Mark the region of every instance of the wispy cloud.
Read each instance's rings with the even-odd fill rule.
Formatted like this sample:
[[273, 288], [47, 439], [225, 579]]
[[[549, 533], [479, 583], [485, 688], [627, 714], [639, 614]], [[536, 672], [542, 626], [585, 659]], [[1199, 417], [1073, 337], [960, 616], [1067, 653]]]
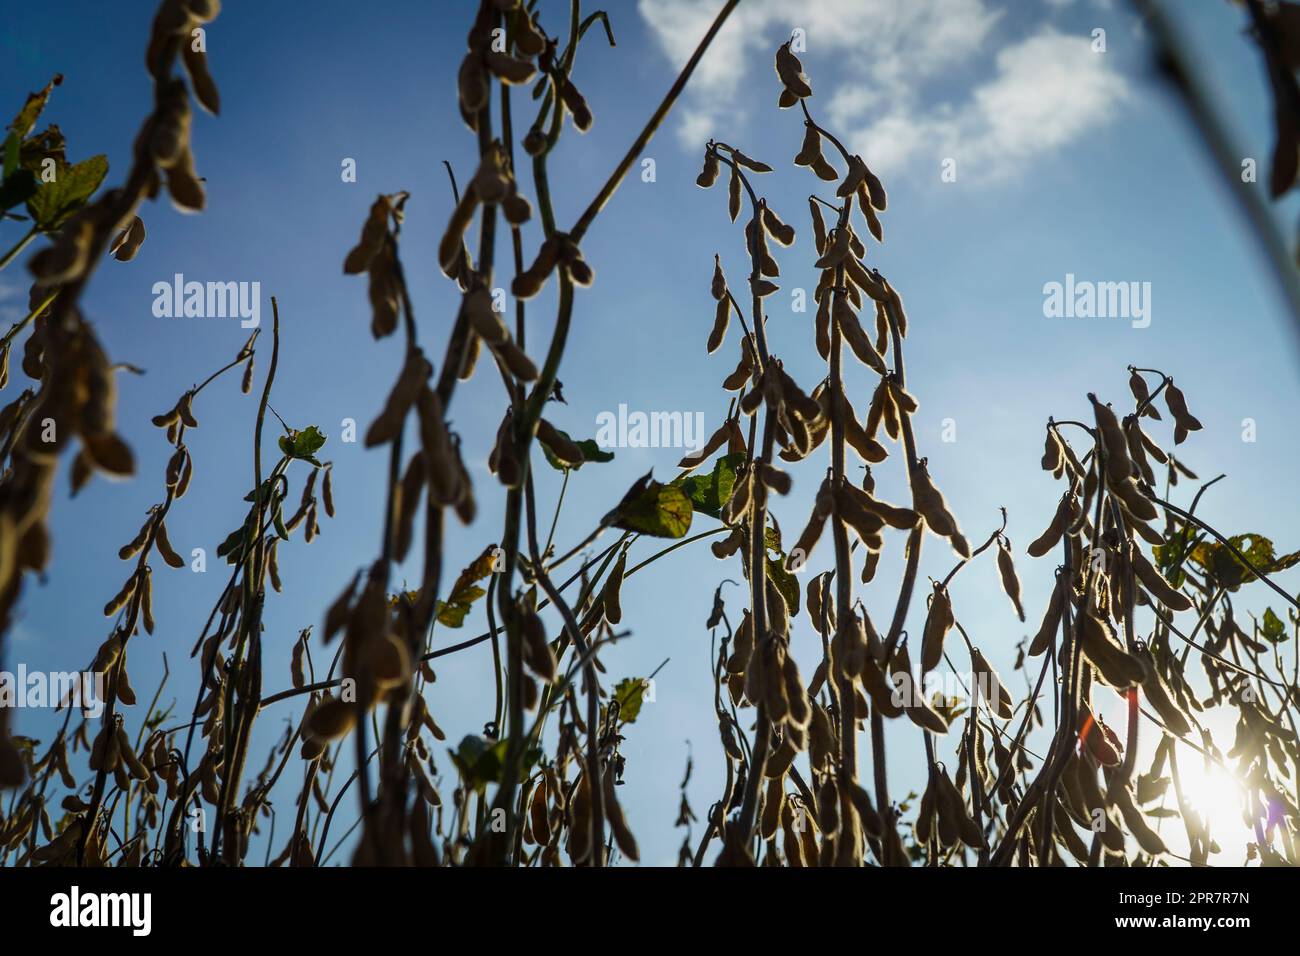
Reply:
[[1032, 157], [1051, 153], [1104, 125], [1127, 95], [1126, 81], [1112, 70], [1105, 55], [1093, 51], [1089, 38], [1063, 34], [1045, 29], [1003, 49], [995, 57], [995, 74], [958, 104], [898, 103], [849, 138], [853, 147], [882, 172], [897, 172], [916, 165], [937, 175], [940, 163], [949, 158], [956, 160], [959, 175], [991, 180], [1021, 172]]
[[[735, 96], [743, 81], [753, 79], [757, 66], [769, 70], [774, 47], [794, 29], [803, 29], [811, 48], [819, 54], [851, 54], [841, 58], [873, 86], [890, 89], [926, 78], [942, 66], [966, 59], [979, 48], [1000, 15], [979, 0], [819, 0], [813, 4], [788, 0], [747, 0], [733, 12], [697, 71], [679, 132], [691, 148], [700, 145], [701, 118], [717, 117], [733, 109]], [[670, 59], [678, 66], [686, 61], [718, 11], [716, 0], [639, 0], [639, 10]], [[772, 83], [773, 102], [779, 89]]]
[[[1093, 53], [1088, 36], [1066, 35], [1042, 24], [1028, 30], [1004, 30], [1004, 11], [983, 0], [820, 0], [816, 4], [789, 0], [752, 0], [739, 6], [720, 32], [691, 85], [677, 130], [684, 145], [695, 150], [715, 131], [723, 134], [746, 118], [739, 95], [769, 69], [773, 51], [796, 27], [805, 31], [814, 89], [827, 119], [880, 171], [897, 173], [911, 167], [937, 170], [944, 157], [957, 158], [961, 174], [994, 179], [1021, 169], [1032, 156], [1056, 150], [1104, 123], [1127, 92], [1124, 79], [1113, 70], [1105, 54]], [[717, 12], [715, 0], [639, 0], [639, 10], [669, 59], [683, 64]], [[954, 100], [941, 97], [931, 88], [960, 69], [975, 72], [984, 77]], [[1009, 37], [1001, 46], [993, 46], [994, 37]], [[778, 86], [770, 84], [774, 101]]]

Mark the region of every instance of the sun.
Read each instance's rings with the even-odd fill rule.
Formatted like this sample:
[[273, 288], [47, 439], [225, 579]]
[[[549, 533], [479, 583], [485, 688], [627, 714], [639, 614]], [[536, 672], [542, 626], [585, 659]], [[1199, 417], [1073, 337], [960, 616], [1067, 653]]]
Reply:
[[1200, 814], [1219, 827], [1240, 824], [1246, 801], [1246, 790], [1242, 783], [1218, 763], [1197, 758], [1180, 763], [1179, 768], [1183, 794], [1189, 805]]

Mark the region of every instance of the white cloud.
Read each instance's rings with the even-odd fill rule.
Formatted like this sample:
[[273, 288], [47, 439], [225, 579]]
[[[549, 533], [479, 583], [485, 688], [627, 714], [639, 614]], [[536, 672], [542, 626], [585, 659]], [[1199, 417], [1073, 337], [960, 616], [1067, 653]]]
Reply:
[[692, 108], [687, 108], [681, 111], [678, 131], [683, 144], [690, 148], [700, 146], [708, 141], [716, 132], [715, 126], [717, 118], [712, 112], [706, 109]]
[[[1126, 95], [1126, 85], [1105, 56], [1092, 52], [1088, 37], [1063, 34], [1044, 26], [993, 51], [986, 48], [1003, 15], [986, 0], [747, 0], [734, 10], [689, 84], [677, 130], [683, 144], [694, 151], [714, 134], [726, 135], [745, 115], [737, 106], [744, 87], [746, 105], [753, 104], [752, 87], [768, 91], [773, 104], [779, 88], [775, 80], [760, 86], [776, 47], [796, 28], [805, 30], [808, 53], [802, 54], [827, 123], [845, 132], [844, 139], [882, 173], [906, 171], [910, 164], [933, 170], [944, 157], [956, 157], [962, 177], [995, 178], [1020, 170], [1031, 157], [1058, 149], [1103, 124]], [[675, 67], [685, 62], [717, 13], [718, 0], [639, 0], [639, 11]], [[954, 101], [937, 100], [928, 87], [971, 67], [993, 72]]]
[[880, 91], [864, 85], [843, 85], [834, 91], [826, 107], [827, 119], [833, 127], [842, 129], [854, 123], [861, 117], [881, 104], [884, 98]]
[[[687, 147], [696, 148], [709, 138], [697, 136], [707, 119], [715, 119], [730, 111], [743, 81], [766, 73], [773, 104], [780, 89], [770, 71], [775, 48], [796, 28], [804, 30], [810, 55], [827, 56], [853, 70], [870, 86], [890, 90], [913, 83], [970, 56], [978, 49], [1001, 14], [990, 10], [984, 0], [818, 0], [809, 3], [786, 0], [745, 0], [730, 15], [691, 79], [687, 94], [688, 122], [678, 131]], [[685, 64], [719, 11], [719, 0], [639, 0], [639, 11], [675, 68]]]
[[[931, 143], [940, 138], [944, 130], [952, 122], [939, 113], [927, 118], [916, 117], [901, 110], [895, 110], [873, 123], [868, 130], [854, 135], [849, 139], [849, 148], [862, 155], [878, 174], [886, 175], [901, 170], [918, 159]], [[950, 151], [938, 155], [950, 155]]]
[[1065, 35], [1046, 29], [1001, 50], [995, 59], [996, 75], [973, 90], [968, 100], [956, 106], [945, 104], [925, 110], [903, 104], [851, 137], [852, 146], [883, 172], [898, 172], [914, 162], [936, 171], [942, 158], [956, 158], [960, 175], [984, 179], [1001, 177], [1019, 171], [1031, 157], [1052, 152], [1103, 125], [1128, 93], [1124, 79], [1110, 69], [1105, 55], [1094, 53], [1088, 38]]

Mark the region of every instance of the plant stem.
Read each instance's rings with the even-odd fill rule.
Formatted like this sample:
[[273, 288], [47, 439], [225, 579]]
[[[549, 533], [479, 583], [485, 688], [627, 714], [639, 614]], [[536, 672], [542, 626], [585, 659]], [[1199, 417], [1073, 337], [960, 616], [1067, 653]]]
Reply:
[[0, 339], [0, 344], [8, 344], [30, 323], [50, 306], [60, 291], [56, 288], [47, 293], [44, 299], [21, 320], [13, 325]]
[[554, 538], [555, 533], [568, 484], [570, 475], [570, 470], [565, 468], [563, 475], [562, 485], [558, 497], [545, 546], [542, 550], [543, 556], [550, 551]]
[[33, 225], [25, 235], [11, 248], [0, 259], [0, 270], [2, 270], [13, 262], [22, 252], [36, 237], [40, 231], [39, 226]]
[[636, 159], [648, 144], [686, 85], [699, 62], [726, 20], [740, 0], [727, 0], [659, 106], [604, 185], [569, 232], [575, 244], [580, 241], [596, 216], [612, 196]]
[[[836, 306], [843, 306], [847, 291], [845, 269], [842, 263], [835, 270], [834, 304], [831, 309], [828, 389], [831, 397], [831, 483], [837, 490], [846, 482], [845, 467], [845, 394], [842, 373], [843, 340], [840, 325], [835, 318]], [[839, 735], [840, 739], [839, 772], [840, 793], [846, 793], [857, 783], [857, 736], [856, 693], [852, 675], [842, 673], [839, 677]], [[847, 528], [842, 518], [834, 515], [831, 526], [834, 546], [836, 590], [836, 622], [847, 622], [853, 617], [852, 576]], [[851, 207], [847, 201], [839, 215], [838, 229], [847, 229]], [[833, 680], [839, 669], [832, 660], [829, 671]], [[855, 860], [860, 860], [855, 847]]]

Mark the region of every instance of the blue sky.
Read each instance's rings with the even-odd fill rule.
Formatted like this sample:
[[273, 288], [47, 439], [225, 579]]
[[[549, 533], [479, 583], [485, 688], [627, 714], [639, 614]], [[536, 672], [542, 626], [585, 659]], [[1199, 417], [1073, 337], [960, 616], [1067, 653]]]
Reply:
[[[569, 405], [547, 413], [575, 437], [593, 436], [601, 411], [701, 411], [711, 432], [727, 409], [719, 383], [735, 364], [735, 332], [713, 357], [703, 351], [713, 312], [707, 289], [715, 252], [737, 288], [745, 271], [742, 230], [727, 220], [723, 191], [695, 187], [704, 141], [714, 135], [777, 167], [755, 185], [800, 233], [794, 248], [777, 251], [783, 289], [769, 300], [771, 348], [809, 389], [821, 375], [807, 315], [791, 312], [789, 290], [816, 284], [805, 198], [820, 183], [790, 162], [803, 136], [798, 116], [777, 109], [771, 53], [795, 27], [806, 30], [813, 113], [878, 168], [889, 190], [885, 245], [868, 254], [904, 297], [912, 326], [905, 347], [919, 446], [969, 538], [983, 541], [1007, 506], [1030, 625], [1016, 622], [988, 560], [962, 571], [952, 589], [955, 614], [1012, 686], [1014, 644], [1037, 626], [1054, 568], [1022, 551], [1049, 521], [1059, 489], [1037, 466], [1046, 416], [1085, 417], [1088, 391], [1125, 406], [1128, 363], [1173, 373], [1205, 427], [1179, 450], [1204, 480], [1226, 471], [1198, 512], [1225, 532], [1264, 531], [1288, 552], [1300, 546], [1300, 523], [1287, 497], [1296, 468], [1297, 334], [1213, 169], [1148, 67], [1146, 38], [1124, 3], [943, 0], [743, 1], [680, 106], [645, 154], [656, 162], [653, 182], [630, 176], [583, 242], [597, 282], [580, 294], [561, 378]], [[210, 208], [192, 217], [157, 202], [141, 210], [149, 236], [133, 263], [103, 262], [82, 303], [113, 358], [148, 370], [120, 381], [119, 427], [138, 454], [138, 477], [120, 485], [99, 481], [53, 508], [54, 560], [44, 583], [28, 585], [5, 668], [80, 669], [109, 631], [100, 610], [126, 575], [115, 555], [161, 495], [166, 445], [147, 419], [235, 354], [247, 333], [234, 320], [153, 318], [151, 285], [182, 272], [188, 279], [256, 281], [281, 304], [283, 349], [272, 403], [292, 426], [321, 425], [340, 511], [310, 547], [296, 539], [279, 554], [286, 592], [267, 601], [265, 690], [288, 688], [292, 640], [378, 552], [387, 454], [337, 440], [344, 418], [366, 425], [378, 411], [402, 360], [399, 340], [372, 341], [364, 280], [342, 275], [341, 265], [377, 192], [411, 191], [401, 248], [425, 351], [441, 356], [458, 297], [436, 268], [436, 245], [452, 208], [442, 160], [464, 181], [474, 171], [475, 141], [457, 117], [454, 81], [467, 25], [459, 4], [230, 3], [208, 31], [209, 60], [222, 94], [223, 115], [195, 117], [194, 149]], [[741, 569], [715, 561], [701, 543], [630, 579], [623, 600], [632, 636], [602, 656], [610, 679], [649, 673], [666, 658], [653, 702], [627, 734], [625, 803], [646, 863], [672, 863], [682, 834], [671, 829], [688, 745], [696, 765], [689, 796], [701, 817], [721, 788], [722, 762], [712, 712], [707, 618], [715, 585]], [[117, 183], [153, 94], [141, 61], [153, 4], [139, 0], [107, 5], [87, 1], [5, 6], [0, 12], [0, 83], [12, 112], [55, 71], [67, 75], [46, 113], [67, 135], [71, 159], [106, 152]], [[597, 118], [586, 136], [567, 131], [550, 169], [560, 222], [574, 221], [648, 117], [715, 11], [714, 0], [644, 0], [608, 6], [618, 48], [592, 35], [574, 73]], [[229, 378], [201, 395], [191, 442], [196, 479], [167, 522], [177, 549], [214, 548], [240, 520], [251, 479], [255, 400]], [[1265, 172], [1271, 145], [1264, 73], [1232, 4], [1210, 0], [1176, 9], [1242, 146]], [[226, 575], [213, 559], [206, 574], [155, 568], [156, 635], [139, 638], [130, 656], [133, 685], [146, 701], [169, 657], [168, 692], [186, 712], [195, 686], [188, 653]], [[478, 489], [479, 518], [447, 536], [452, 571], [500, 537], [502, 496], [484, 464], [506, 403], [498, 381], [481, 370], [450, 409]], [[616, 460], [573, 476], [556, 541], [562, 551], [579, 541], [641, 473], [671, 478], [680, 449], [616, 449]], [[486, 645], [442, 660], [428, 700], [451, 745], [492, 718], [491, 660]], [[1042, 287], [1071, 273], [1081, 280], [1150, 282], [1152, 321], [1045, 318]], [[899, 798], [922, 780], [920, 731], [901, 723], [890, 730], [891, 791]], [[903, 541], [892, 538], [864, 602], [877, 622], [889, 617]], [[805, 521], [822, 462], [806, 464], [775, 516], [792, 535]], [[554, 284], [528, 306], [528, 350], [538, 359], [553, 327]], [[250, 767], [300, 713], [300, 699], [262, 714]], [[0, 273], [0, 323], [19, 319], [27, 279], [16, 267]], [[812, 674], [821, 646], [801, 614], [793, 643], [804, 674]], [[953, 565], [952, 551], [931, 537], [921, 574], [941, 578]], [[902, 473], [894, 459], [876, 471], [882, 496], [903, 500]], [[538, 458], [540, 514], [548, 519], [559, 481]], [[542, 25], [561, 32], [568, 4], [542, 0]], [[49, 735], [49, 715], [19, 713], [17, 732]], [[1257, 584], [1238, 595], [1238, 615], [1269, 603]], [[870, 376], [853, 371], [851, 399], [865, 410]], [[462, 631], [439, 633], [438, 645], [482, 631], [481, 608]], [[531, 100], [516, 91], [516, 129], [525, 129]], [[341, 182], [342, 159], [356, 159], [358, 182]], [[283, 809], [298, 785], [289, 779], [275, 795]], [[957, 181], [941, 181], [943, 160], [956, 159]], [[0, 247], [21, 235], [13, 223], [0, 226]], [[1257, 441], [1241, 440], [1245, 418], [1257, 422]], [[1105, 29], [1106, 52], [1091, 50], [1095, 29]], [[1231, 746], [1230, 726], [1215, 729], [1217, 744]], [[955, 424], [956, 442], [941, 441], [946, 418]]]

